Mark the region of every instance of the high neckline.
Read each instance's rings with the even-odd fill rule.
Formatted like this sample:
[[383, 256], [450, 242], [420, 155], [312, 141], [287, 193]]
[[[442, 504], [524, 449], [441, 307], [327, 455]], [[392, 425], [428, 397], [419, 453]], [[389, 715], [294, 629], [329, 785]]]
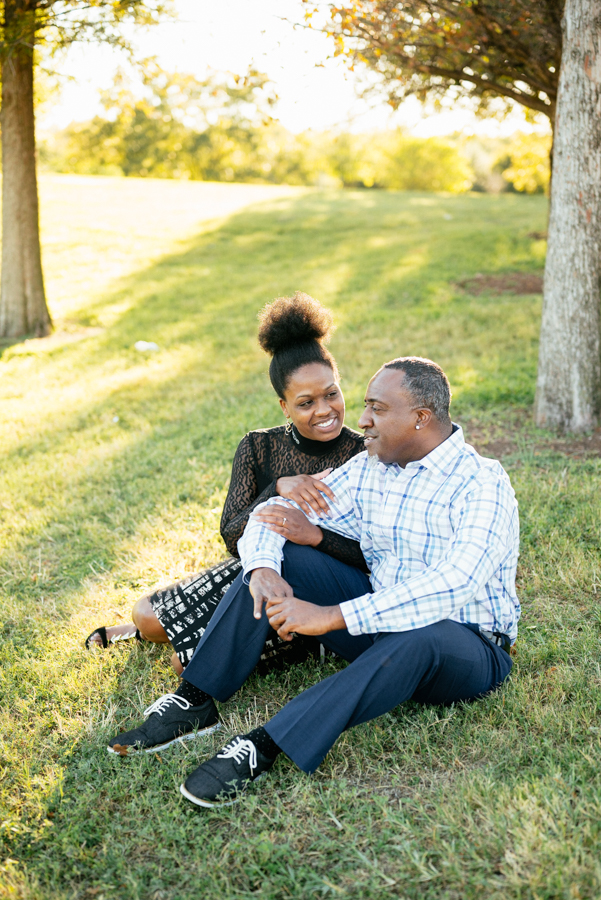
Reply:
[[338, 446], [343, 437], [344, 426], [339, 435], [331, 440], [325, 441], [321, 441], [309, 439], [300, 434], [300, 433], [293, 423], [291, 429], [289, 436], [295, 446], [302, 452], [312, 456], [321, 456], [327, 454]]

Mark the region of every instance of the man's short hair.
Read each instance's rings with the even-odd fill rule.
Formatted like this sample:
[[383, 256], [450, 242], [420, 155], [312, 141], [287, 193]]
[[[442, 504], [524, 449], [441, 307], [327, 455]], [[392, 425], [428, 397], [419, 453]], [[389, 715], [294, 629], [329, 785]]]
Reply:
[[407, 389], [413, 398], [416, 406], [429, 409], [440, 424], [449, 425], [451, 421], [449, 410], [451, 399], [451, 393], [448, 379], [441, 367], [429, 359], [417, 357], [401, 357], [384, 364], [383, 369], [394, 369], [404, 372], [403, 386]]

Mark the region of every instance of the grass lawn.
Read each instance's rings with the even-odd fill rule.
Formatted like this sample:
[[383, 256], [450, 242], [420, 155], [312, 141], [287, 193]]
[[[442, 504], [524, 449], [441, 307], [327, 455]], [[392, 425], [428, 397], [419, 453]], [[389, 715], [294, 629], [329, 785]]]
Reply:
[[[601, 896], [600, 639], [601, 540], [599, 438], [571, 440], [533, 429], [529, 414], [534, 389], [540, 295], [495, 292], [486, 286], [542, 272], [545, 244], [532, 235], [545, 229], [546, 202], [540, 197], [350, 192], [52, 176], [42, 180], [44, 254], [55, 337], [0, 347], [0, 593], [1, 664], [0, 785], [0, 898], [44, 898], [307, 898], [597, 898]], [[330, 344], [342, 370], [349, 424], [356, 424], [367, 379], [385, 359], [404, 354], [430, 355], [448, 371], [454, 392], [454, 417], [483, 452], [501, 455], [519, 496], [523, 534], [519, 586], [524, 609], [513, 677], [499, 693], [473, 706], [421, 709], [410, 704], [344, 735], [316, 774], [308, 778], [281, 756], [271, 775], [238, 806], [205, 812], [183, 801], [177, 789], [186, 774], [237, 730], [252, 728], [307, 685], [323, 677], [325, 668], [311, 664], [250, 681], [221, 711], [226, 729], [218, 736], [127, 761], [106, 754], [107, 738], [140, 719], [144, 706], [177, 683], [166, 648], [128, 645], [105, 653], [86, 653], [81, 640], [95, 626], [127, 618], [134, 599], [148, 589], [199, 569], [225, 554], [217, 528], [234, 449], [245, 430], [282, 421], [256, 341], [256, 312], [267, 300], [302, 288], [334, 309], [339, 328]], [[160, 350], [142, 355], [132, 347], [137, 340], [156, 341]]]

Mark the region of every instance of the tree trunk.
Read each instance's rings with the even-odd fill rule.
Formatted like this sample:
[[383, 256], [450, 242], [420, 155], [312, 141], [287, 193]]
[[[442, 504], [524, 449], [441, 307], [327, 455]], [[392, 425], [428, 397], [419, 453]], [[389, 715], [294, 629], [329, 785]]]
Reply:
[[[552, 182], [553, 174], [554, 154], [555, 132], [555, 123], [556, 125], [555, 113], [551, 119], [550, 117], [551, 133], [551, 143], [549, 151], [549, 176], [548, 191], [549, 199], [551, 196]], [[548, 219], [550, 216], [550, 201], [549, 203]]]
[[0, 337], [16, 337], [32, 333], [39, 337], [50, 333], [52, 327], [45, 296], [41, 260], [34, 124], [33, 81], [33, 59], [35, 2], [31, 0], [5, 0], [5, 44], [2, 62], [2, 106], [1, 115], [2, 137], [2, 272], [0, 296]]
[[535, 413], [537, 425], [577, 432], [589, 430], [598, 424], [601, 410], [601, 46], [601, 19], [597, 0], [566, 0], [563, 19], [563, 46], [553, 150], [554, 160], [539, 361]]

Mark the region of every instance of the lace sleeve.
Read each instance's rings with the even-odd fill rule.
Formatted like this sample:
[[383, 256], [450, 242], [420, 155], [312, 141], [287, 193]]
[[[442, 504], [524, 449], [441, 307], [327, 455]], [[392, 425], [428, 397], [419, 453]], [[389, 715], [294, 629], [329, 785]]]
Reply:
[[370, 572], [365, 560], [359, 542], [347, 537], [327, 530], [320, 526], [323, 534], [323, 538], [316, 549], [334, 558], [347, 564], [358, 568], [365, 572]]
[[256, 462], [250, 436], [246, 435], [239, 444], [234, 458], [230, 483], [220, 523], [220, 532], [229, 553], [238, 558], [237, 544], [243, 533], [251, 513], [257, 505], [277, 495], [275, 479], [259, 494], [256, 471]]

